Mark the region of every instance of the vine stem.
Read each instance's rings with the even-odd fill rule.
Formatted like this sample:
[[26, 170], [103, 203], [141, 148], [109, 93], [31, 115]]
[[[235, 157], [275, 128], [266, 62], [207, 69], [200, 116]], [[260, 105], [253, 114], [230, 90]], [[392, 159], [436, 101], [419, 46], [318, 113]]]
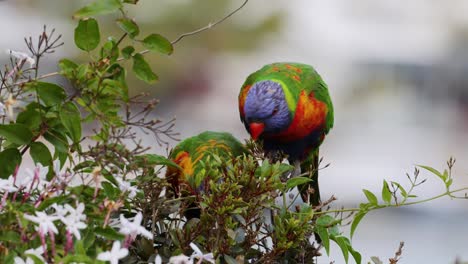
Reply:
[[[463, 188], [458, 189], [451, 191], [447, 191], [441, 194], [425, 199], [417, 201], [406, 203], [397, 204], [381, 205], [377, 205], [376, 207], [370, 208], [367, 210], [370, 211], [378, 209], [391, 207], [393, 208], [397, 207], [414, 205], [423, 203], [438, 199], [445, 196], [450, 196], [456, 193], [463, 191], [468, 190], [468, 186]], [[357, 212], [361, 210], [360, 208], [349, 208], [345, 209], [340, 209], [324, 211], [316, 212], [313, 214], [318, 215], [319, 215], [331, 213], [350, 212]]]
[[[193, 31], [184, 33], [178, 36], [175, 40], [171, 41], [171, 44], [174, 45], [186, 37], [195, 35], [205, 31], [209, 30], [228, 19], [242, 9], [249, 1], [250, 0], [244, 0], [244, 2], [238, 7], [222, 18], [213, 23], [209, 23], [208, 25]], [[35, 80], [45, 79], [46, 78], [56, 76], [61, 74], [58, 72], [52, 72], [47, 74], [46, 74], [36, 77]], [[25, 84], [31, 81], [31, 79], [30, 79], [28, 80], [27, 80], [15, 83], [5, 86], [7, 88], [20, 85]], [[139, 54], [143, 55], [151, 51], [147, 49], [146, 50], [140, 51]], [[117, 61], [121, 61], [125, 59], [121, 57], [117, 59]], [[119, 42], [123, 40], [123, 38], [122, 37], [119, 41]], [[126, 35], [125, 33], [124, 38]]]

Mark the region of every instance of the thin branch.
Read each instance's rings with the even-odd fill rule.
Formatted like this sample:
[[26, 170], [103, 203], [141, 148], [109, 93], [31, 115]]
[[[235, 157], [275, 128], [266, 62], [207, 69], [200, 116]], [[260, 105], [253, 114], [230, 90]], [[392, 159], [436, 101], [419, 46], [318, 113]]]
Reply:
[[[445, 196], [450, 196], [448, 197], [454, 198], [452, 195], [459, 192], [468, 190], [468, 187], [463, 187], [465, 188], [461, 188], [454, 190], [445, 192], [436, 196], [421, 200], [407, 203], [392, 204], [386, 205], [378, 205], [374, 207], [368, 209], [368, 211], [384, 208], [400, 207], [419, 204], [427, 202], [441, 198]], [[322, 211], [318, 212], [314, 212], [314, 214], [319, 215], [331, 213], [342, 212], [357, 212], [361, 210], [361, 208], [349, 208], [345, 209], [341, 209]], [[457, 198], [464, 199], [468, 199], [468, 195], [467, 197], [454, 197]]]
[[[206, 26], [191, 32], [184, 33], [171, 42], [172, 45], [174, 45], [180, 41], [184, 38], [190, 36], [195, 35], [202, 32], [210, 29], [225, 21], [239, 11], [247, 4], [249, 0], [244, 0], [244, 2], [237, 8], [219, 20], [214, 23], [210, 23]], [[60, 75], [60, 73], [58, 72], [53, 72], [39, 76], [34, 80], [37, 80], [44, 79], [50, 77]], [[5, 87], [5, 88], [9, 88], [15, 86], [25, 84], [31, 81], [32, 80], [27, 80], [19, 82], [6, 86]], [[144, 50], [140, 52], [138, 53], [144, 55], [145, 54], [149, 52], [149, 50]], [[120, 61], [124, 59], [125, 58], [119, 58], [118, 61]]]
[[239, 11], [247, 4], [249, 0], [245, 0], [243, 3], [243, 4], [233, 11], [226, 16], [219, 20], [214, 23], [211, 23], [204, 27], [194, 31], [182, 34], [178, 38], [171, 42], [171, 44], [175, 44], [181, 40], [185, 37], [197, 34], [210, 29], [221, 23], [226, 20]]

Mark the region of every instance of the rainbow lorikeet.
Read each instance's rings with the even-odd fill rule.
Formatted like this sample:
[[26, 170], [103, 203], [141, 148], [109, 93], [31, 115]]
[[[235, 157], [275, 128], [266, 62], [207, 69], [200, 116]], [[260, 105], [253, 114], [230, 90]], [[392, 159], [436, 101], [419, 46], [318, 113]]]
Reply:
[[268, 154], [280, 152], [287, 154], [289, 160], [295, 167], [295, 177], [299, 174], [313, 169], [312, 182], [298, 187], [304, 197], [310, 185], [314, 190], [309, 201], [314, 205], [320, 204], [320, 196], [318, 186], [319, 147], [327, 134], [333, 126], [334, 118], [333, 107], [326, 84], [312, 66], [298, 63], [273, 63], [266, 66], [248, 76], [240, 91], [239, 98], [239, 108], [241, 120], [254, 140], [260, 139], [263, 143], [264, 151]]
[[[170, 153], [169, 158], [181, 167], [181, 170], [176, 168], [169, 167], [166, 173], [166, 177], [171, 185], [173, 193], [177, 197], [188, 195], [193, 195], [199, 192], [203, 192], [206, 185], [205, 183], [211, 179], [207, 174], [201, 182], [192, 184], [197, 181], [193, 181], [204, 167], [202, 163], [206, 163], [208, 159], [211, 155], [216, 154], [222, 160], [226, 161], [244, 154], [246, 151], [245, 147], [234, 137], [229, 133], [207, 131], [184, 140], [179, 143]], [[185, 211], [185, 216], [189, 219], [194, 217], [199, 218], [201, 209], [195, 208]]]

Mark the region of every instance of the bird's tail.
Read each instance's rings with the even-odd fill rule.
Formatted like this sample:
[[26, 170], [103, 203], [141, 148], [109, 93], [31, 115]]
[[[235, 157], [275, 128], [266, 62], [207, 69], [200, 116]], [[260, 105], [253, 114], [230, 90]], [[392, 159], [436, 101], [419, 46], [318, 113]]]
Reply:
[[[319, 161], [319, 149], [317, 148], [306, 160], [301, 163], [301, 172], [304, 173], [309, 172], [311, 176], [312, 181], [301, 186], [299, 186], [300, 193], [304, 197], [309, 197], [309, 203], [315, 207], [321, 203], [319, 187], [318, 181]], [[308, 191], [310, 187], [314, 191], [308, 196]]]
[[[309, 172], [311, 176], [312, 181], [303, 185], [299, 187], [300, 192], [303, 197], [309, 197], [309, 202], [313, 207], [320, 205], [321, 203], [319, 187], [318, 179], [319, 163], [319, 149], [317, 148], [305, 161], [301, 163], [301, 173]], [[321, 244], [322, 240], [318, 233], [314, 233], [315, 239], [317, 243]], [[313, 189], [313, 193], [309, 193], [309, 189]]]

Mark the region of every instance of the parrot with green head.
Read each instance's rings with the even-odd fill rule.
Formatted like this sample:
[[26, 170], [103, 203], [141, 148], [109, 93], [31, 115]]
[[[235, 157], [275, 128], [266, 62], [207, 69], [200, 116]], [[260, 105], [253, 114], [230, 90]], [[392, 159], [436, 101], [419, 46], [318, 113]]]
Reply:
[[281, 152], [288, 155], [289, 162], [295, 166], [294, 176], [312, 170], [312, 182], [298, 187], [304, 197], [310, 186], [315, 191], [310, 195], [309, 202], [313, 205], [320, 205], [320, 196], [318, 182], [319, 148], [325, 137], [333, 126], [334, 120], [333, 107], [326, 84], [312, 66], [299, 63], [274, 63], [265, 66], [247, 77], [240, 91], [239, 98], [239, 104], [240, 118], [253, 140], [262, 140], [264, 150], [267, 155], [274, 153]]
[[[184, 140], [179, 143], [170, 153], [169, 158], [175, 162], [180, 168], [167, 167], [166, 177], [171, 186], [171, 190], [176, 197], [195, 194], [203, 191], [207, 181], [209, 180], [209, 174], [204, 180], [195, 186], [189, 184], [189, 177], [195, 178], [204, 168], [203, 163], [207, 162], [208, 158], [212, 155], [216, 155], [221, 159], [226, 161], [237, 157], [243, 155], [246, 151], [245, 147], [234, 137], [230, 133], [207, 131]], [[186, 219], [196, 218], [200, 217], [200, 208], [193, 208], [185, 212]]]

